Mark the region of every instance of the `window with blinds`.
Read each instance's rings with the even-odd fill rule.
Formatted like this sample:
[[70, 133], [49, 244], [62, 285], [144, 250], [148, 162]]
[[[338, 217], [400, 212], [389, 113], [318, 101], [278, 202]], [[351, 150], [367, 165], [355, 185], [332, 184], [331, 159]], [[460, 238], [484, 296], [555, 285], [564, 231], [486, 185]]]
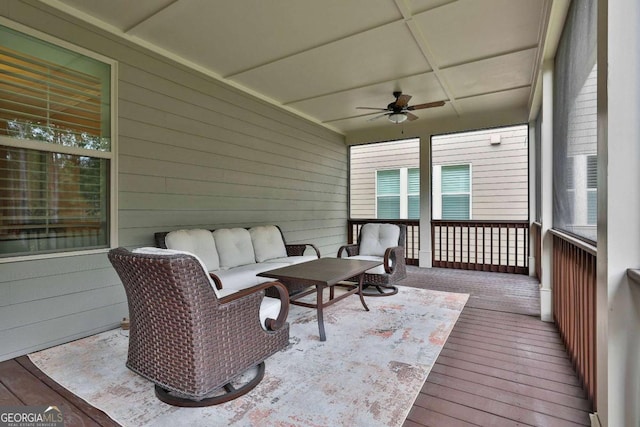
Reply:
[[376, 208], [377, 218], [388, 219], [400, 219], [400, 172], [399, 168], [394, 170], [381, 170], [377, 171], [376, 188]]
[[442, 220], [466, 220], [471, 219], [471, 203], [470, 164], [464, 165], [450, 165], [441, 167], [441, 190]]
[[587, 158], [587, 225], [597, 225], [597, 155], [589, 155]]
[[409, 168], [407, 172], [408, 176], [408, 188], [407, 192], [408, 202], [408, 219], [420, 219], [420, 172], [419, 168]]
[[0, 26], [0, 133], [0, 257], [40, 254], [53, 252], [102, 248], [109, 247], [110, 217], [111, 139], [111, 65], [77, 52], [5, 27]]

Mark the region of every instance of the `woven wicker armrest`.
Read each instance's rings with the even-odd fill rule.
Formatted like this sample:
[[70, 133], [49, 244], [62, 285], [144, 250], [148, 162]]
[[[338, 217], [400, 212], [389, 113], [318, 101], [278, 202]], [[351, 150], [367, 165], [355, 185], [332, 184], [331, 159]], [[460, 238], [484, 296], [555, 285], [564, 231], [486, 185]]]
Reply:
[[268, 318], [265, 323], [268, 330], [274, 331], [282, 328], [286, 321], [289, 310], [289, 295], [286, 287], [281, 282], [268, 282], [243, 289], [219, 299], [219, 304], [228, 304], [232, 302], [272, 287], [275, 288], [278, 293], [278, 297], [281, 302], [281, 307], [277, 318], [275, 319]]
[[393, 247], [387, 248], [384, 255], [384, 259], [383, 263], [384, 267], [386, 273], [390, 274], [397, 268], [399, 263], [403, 264], [405, 263], [404, 252], [404, 247], [400, 246]]
[[338, 258], [341, 258], [342, 256], [343, 251], [346, 252], [347, 256], [354, 256], [359, 254], [359, 245], [357, 244], [353, 244], [349, 245], [344, 245], [339, 248], [337, 255]]
[[285, 244], [287, 256], [302, 256], [307, 248], [308, 247], [312, 248], [315, 251], [317, 258], [320, 258], [320, 252], [316, 246], [310, 243], [304, 243], [300, 244]]

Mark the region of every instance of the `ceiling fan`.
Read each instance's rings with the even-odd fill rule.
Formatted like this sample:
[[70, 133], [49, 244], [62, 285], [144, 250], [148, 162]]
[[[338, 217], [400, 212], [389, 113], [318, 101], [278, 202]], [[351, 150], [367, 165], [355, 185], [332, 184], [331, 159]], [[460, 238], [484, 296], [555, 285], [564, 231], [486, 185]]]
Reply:
[[418, 119], [418, 116], [414, 115], [410, 111], [435, 107], [439, 107], [445, 105], [445, 101], [439, 101], [408, 106], [408, 103], [411, 98], [411, 95], [402, 94], [401, 90], [393, 92], [396, 101], [390, 103], [386, 108], [364, 107], [355, 107], [358, 109], [365, 109], [383, 111], [388, 111], [368, 120], [376, 120], [385, 116], [392, 122], [398, 124], [407, 120], [412, 121]]

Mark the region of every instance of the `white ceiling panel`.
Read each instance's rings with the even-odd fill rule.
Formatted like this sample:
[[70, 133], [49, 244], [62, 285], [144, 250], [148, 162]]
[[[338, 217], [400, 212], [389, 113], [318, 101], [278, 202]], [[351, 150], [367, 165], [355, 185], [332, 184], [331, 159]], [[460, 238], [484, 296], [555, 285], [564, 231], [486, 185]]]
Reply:
[[287, 103], [344, 90], [396, 79], [398, 78], [430, 71], [429, 65], [418, 48], [404, 22], [399, 21], [340, 40], [266, 65], [232, 77], [232, 80], [282, 102]]
[[80, 11], [86, 13], [119, 29], [124, 32], [150, 17], [159, 11], [176, 1], [177, 0], [111, 0], [107, 1], [101, 0], [64, 0], [63, 3]]
[[418, 15], [413, 18], [421, 28], [439, 66], [444, 67], [491, 57], [536, 46], [539, 38], [544, 0], [460, 0]]
[[536, 49], [526, 50], [457, 66], [440, 71], [444, 79], [451, 88], [455, 97], [466, 97], [479, 94], [493, 92], [530, 85], [532, 81], [532, 72], [535, 61]]
[[190, 0], [181, 0], [132, 30], [132, 34], [177, 53], [194, 62], [217, 71], [222, 76], [227, 76], [305, 51], [396, 20], [402, 17], [393, 3], [386, 0], [325, 0], [319, 1], [281, 0], [275, 1], [253, 0], [232, 1]]
[[41, 0], [48, 4], [162, 54], [169, 52], [172, 59], [210, 71], [210, 75], [272, 103], [342, 133], [384, 126], [397, 126], [384, 119], [368, 121], [367, 110], [356, 110], [357, 106], [386, 107], [393, 99], [392, 92], [397, 89], [413, 96], [409, 105], [444, 100], [444, 107], [415, 111], [419, 119], [410, 126], [428, 126], [432, 120], [465, 119], [469, 116], [514, 111], [526, 111], [536, 85], [532, 82], [541, 68], [544, 34], [562, 31], [564, 14], [550, 15], [552, 0], [133, 0]]

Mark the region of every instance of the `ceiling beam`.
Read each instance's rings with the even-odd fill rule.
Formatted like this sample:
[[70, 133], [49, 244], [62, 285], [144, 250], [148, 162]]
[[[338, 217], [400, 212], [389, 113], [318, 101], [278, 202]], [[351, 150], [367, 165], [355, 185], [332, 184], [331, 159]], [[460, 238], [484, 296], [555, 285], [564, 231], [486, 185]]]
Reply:
[[168, 9], [177, 3], [180, 0], [174, 0], [166, 5], [156, 10], [149, 14], [145, 17], [140, 20], [127, 28], [122, 31], [126, 34], [129, 34], [131, 32], [137, 27], [154, 17], [160, 13]]

